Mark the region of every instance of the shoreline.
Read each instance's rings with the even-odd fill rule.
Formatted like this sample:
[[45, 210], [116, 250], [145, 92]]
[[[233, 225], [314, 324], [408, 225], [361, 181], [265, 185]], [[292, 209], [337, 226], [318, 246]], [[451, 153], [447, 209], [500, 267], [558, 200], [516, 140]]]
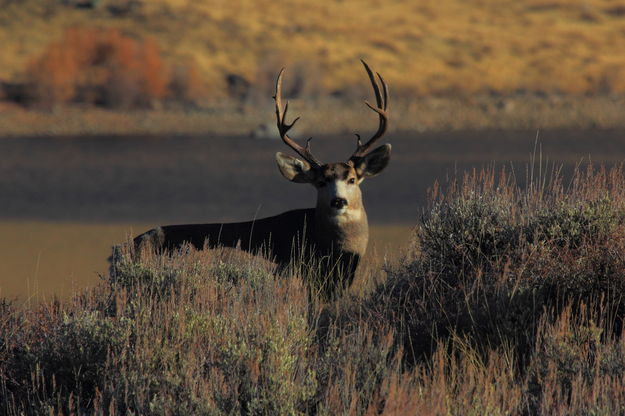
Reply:
[[[277, 138], [272, 131], [275, 121], [273, 103], [268, 100], [260, 104], [208, 103], [194, 109], [111, 110], [76, 106], [69, 106], [50, 111], [33, 110], [0, 101], [0, 137], [83, 136], [212, 135], [253, 136], [259, 138]], [[538, 129], [600, 129], [625, 128], [625, 96], [548, 96], [524, 95], [501, 97], [483, 95], [466, 97], [424, 97], [412, 99], [399, 98], [391, 101], [391, 131], [435, 132], [440, 131]], [[314, 101], [292, 100], [291, 117], [303, 117], [294, 130], [297, 135], [324, 134], [351, 134], [355, 131], [375, 129], [376, 117], [357, 99], [323, 98]]]

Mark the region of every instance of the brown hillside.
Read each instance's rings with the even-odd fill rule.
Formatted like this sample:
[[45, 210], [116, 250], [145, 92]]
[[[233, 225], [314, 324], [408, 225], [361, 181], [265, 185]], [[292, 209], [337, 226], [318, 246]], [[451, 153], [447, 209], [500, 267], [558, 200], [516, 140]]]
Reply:
[[24, 77], [27, 66], [51, 41], [60, 39], [65, 28], [76, 26], [112, 27], [137, 38], [153, 37], [157, 40], [168, 64], [194, 60], [214, 97], [225, 93], [227, 74], [238, 74], [265, 89], [268, 73], [273, 74], [279, 66], [288, 65], [292, 71], [312, 79], [307, 86], [313, 91], [332, 91], [362, 84], [362, 75], [356, 63], [361, 56], [382, 70], [394, 90], [420, 94], [495, 91], [506, 93], [522, 90], [550, 92], [589, 93], [625, 92], [625, 9], [608, 0], [590, 0], [583, 2], [564, 0], [493, 1], [479, 0], [410, 1], [406, 0], [342, 0], [313, 3], [305, 1], [232, 0], [152, 0], [148, 2], [121, 0], [80, 1], [32, 0], [0, 0], [0, 80], [18, 81]]

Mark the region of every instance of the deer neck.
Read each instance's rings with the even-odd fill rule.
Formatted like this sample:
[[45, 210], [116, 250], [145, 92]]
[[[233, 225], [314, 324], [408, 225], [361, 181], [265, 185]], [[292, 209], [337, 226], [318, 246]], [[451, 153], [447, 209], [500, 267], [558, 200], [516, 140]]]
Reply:
[[366, 213], [363, 206], [350, 209], [344, 213], [337, 215], [331, 209], [323, 208], [317, 206], [315, 210], [315, 225], [314, 234], [317, 245], [324, 251], [341, 252], [346, 252], [351, 254], [364, 255], [367, 247], [368, 239], [368, 222]]

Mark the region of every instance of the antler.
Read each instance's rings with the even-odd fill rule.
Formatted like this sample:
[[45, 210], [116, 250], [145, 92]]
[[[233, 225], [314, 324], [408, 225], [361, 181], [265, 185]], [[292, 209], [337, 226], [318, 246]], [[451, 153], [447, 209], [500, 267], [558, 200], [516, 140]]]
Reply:
[[388, 88], [384, 80], [380, 74], [376, 72], [377, 77], [380, 82], [382, 91], [380, 91], [380, 87], [373, 72], [366, 62], [361, 59], [361, 60], [367, 72], [375, 93], [377, 107], [372, 106], [367, 100], [365, 103], [368, 107], [379, 115], [379, 126], [377, 132], [363, 145], [359, 134], [356, 134], [357, 138], [357, 148], [349, 160], [353, 162], [357, 159], [361, 158], [368, 153], [373, 143], [383, 136], [387, 129], [388, 121], [387, 107], [388, 103]]
[[291, 124], [286, 123], [286, 116], [288, 109], [288, 100], [286, 103], [283, 110], [281, 100], [282, 77], [284, 72], [284, 68], [282, 68], [277, 79], [275, 96], [273, 97], [276, 104], [276, 108], [277, 126], [281, 137], [284, 142], [308, 162], [315, 167], [319, 167], [323, 164], [317, 160], [311, 152], [310, 143], [312, 137], [308, 139], [305, 148], [301, 146], [288, 136], [287, 132], [293, 127], [300, 117], [296, 117]]

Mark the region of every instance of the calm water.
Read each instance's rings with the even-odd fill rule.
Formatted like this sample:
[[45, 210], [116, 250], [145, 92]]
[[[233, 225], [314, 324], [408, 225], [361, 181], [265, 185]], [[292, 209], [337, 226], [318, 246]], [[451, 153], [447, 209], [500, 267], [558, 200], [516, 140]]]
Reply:
[[[111, 245], [120, 241], [129, 233], [139, 232], [156, 224], [229, 221], [273, 215], [289, 209], [313, 206], [315, 197], [312, 187], [290, 183], [282, 178], [275, 165], [274, 152], [287, 150], [280, 142], [255, 140], [245, 137], [205, 137], [121, 137], [0, 139], [0, 296], [66, 294], [97, 281], [97, 273], [105, 270], [105, 261]], [[379, 226], [373, 238], [395, 243], [392, 249], [407, 239], [408, 229], [415, 224], [425, 203], [426, 190], [434, 182], [471, 168], [495, 164], [512, 167], [522, 183], [535, 143], [536, 131], [492, 131], [415, 134], [390, 133], [386, 140], [394, 145], [391, 163], [383, 174], [363, 183], [363, 192], [370, 221]], [[625, 162], [625, 131], [545, 131], [538, 134], [542, 160], [563, 165], [568, 172], [579, 162], [614, 164]], [[320, 137], [312, 141], [315, 154], [324, 162], [346, 159], [354, 148], [354, 138], [346, 137]], [[404, 226], [387, 228], [391, 224]]]

